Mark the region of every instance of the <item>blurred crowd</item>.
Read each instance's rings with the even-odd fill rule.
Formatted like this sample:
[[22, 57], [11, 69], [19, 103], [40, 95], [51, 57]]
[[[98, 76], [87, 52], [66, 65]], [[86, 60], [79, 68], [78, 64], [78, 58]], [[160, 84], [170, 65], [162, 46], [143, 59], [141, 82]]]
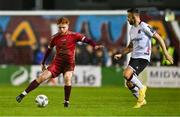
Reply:
[[[41, 62], [43, 58], [47, 48], [48, 43], [49, 43], [48, 39], [44, 37], [42, 37], [38, 40], [39, 42], [31, 46], [18, 46], [12, 41], [10, 33], [6, 33], [1, 41], [0, 46], [0, 55], [1, 61], [0, 59], [0, 64], [7, 64], [26, 65], [30, 65], [35, 64], [33, 65], [41, 64]], [[125, 55], [121, 60], [117, 60], [113, 59], [114, 55], [118, 53], [118, 50], [114, 48], [110, 49], [104, 48], [105, 49], [93, 50], [93, 49], [90, 45], [81, 43], [77, 43], [76, 50], [76, 64], [79, 65], [91, 65], [108, 66], [106, 67], [113, 66], [122, 66], [126, 64], [127, 60]], [[152, 45], [152, 56], [150, 65], [155, 66], [169, 65], [168, 60], [167, 62], [163, 56], [163, 55], [159, 45], [153, 41]], [[168, 50], [172, 55], [174, 59], [175, 63], [175, 65], [179, 66], [178, 57], [177, 52], [173, 48], [168, 40], [167, 39], [166, 43], [168, 46]], [[55, 48], [54, 50], [51, 54], [46, 63], [50, 65], [51, 60], [52, 60], [55, 53]]]

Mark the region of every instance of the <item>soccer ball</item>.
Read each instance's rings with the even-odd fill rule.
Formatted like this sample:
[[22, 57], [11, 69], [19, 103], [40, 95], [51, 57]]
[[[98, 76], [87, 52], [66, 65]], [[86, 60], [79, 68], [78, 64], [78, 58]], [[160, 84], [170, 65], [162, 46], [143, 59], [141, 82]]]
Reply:
[[35, 100], [36, 103], [38, 107], [46, 107], [48, 104], [48, 99], [46, 95], [40, 94], [42, 95], [38, 95]]

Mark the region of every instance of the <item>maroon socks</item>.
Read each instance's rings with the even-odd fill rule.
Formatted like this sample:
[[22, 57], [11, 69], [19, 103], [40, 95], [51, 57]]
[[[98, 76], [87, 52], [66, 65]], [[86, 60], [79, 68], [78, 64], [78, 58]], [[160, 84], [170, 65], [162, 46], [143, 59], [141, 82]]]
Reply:
[[28, 93], [33, 90], [39, 86], [39, 83], [35, 80], [31, 82], [29, 86], [25, 89], [26, 93]]
[[71, 86], [64, 86], [64, 93], [65, 99], [63, 100], [68, 101], [69, 101], [69, 99], [71, 91]]

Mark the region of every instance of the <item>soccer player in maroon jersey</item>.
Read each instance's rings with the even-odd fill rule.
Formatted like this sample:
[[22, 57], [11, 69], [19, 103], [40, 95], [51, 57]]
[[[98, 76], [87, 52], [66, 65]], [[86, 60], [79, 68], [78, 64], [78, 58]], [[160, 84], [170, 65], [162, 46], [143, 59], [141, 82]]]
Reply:
[[[58, 29], [59, 27], [59, 32], [53, 36], [48, 47], [41, 65], [42, 67], [42, 71], [43, 71], [35, 80], [31, 82], [27, 88], [19, 95], [16, 98], [17, 102], [19, 102], [20, 103], [25, 96], [30, 92], [39, 86], [43, 81], [51, 79], [56, 77], [60, 74], [63, 73], [64, 81], [65, 84], [64, 89], [64, 107], [68, 107], [71, 90], [71, 77], [72, 77], [75, 65], [75, 50], [76, 42], [80, 41], [86, 43], [87, 43], [94, 47], [94, 49], [104, 48], [103, 47], [102, 45], [98, 45], [93, 41], [90, 39], [79, 33], [69, 31], [69, 23], [70, 23], [68, 19], [64, 17], [58, 19], [57, 23]], [[56, 49], [56, 53], [54, 58], [51, 64], [46, 68], [45, 63], [46, 60], [48, 56], [52, 50], [55, 45]]]

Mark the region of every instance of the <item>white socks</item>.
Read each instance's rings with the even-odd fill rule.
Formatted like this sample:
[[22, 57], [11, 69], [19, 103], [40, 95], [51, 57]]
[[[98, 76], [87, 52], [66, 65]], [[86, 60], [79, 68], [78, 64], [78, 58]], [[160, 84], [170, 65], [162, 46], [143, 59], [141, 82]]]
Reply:
[[130, 81], [136, 86], [140, 89], [144, 88], [143, 87], [143, 83], [142, 85], [141, 81], [138, 80], [137, 76], [133, 74], [132, 79]]
[[135, 97], [138, 98], [139, 94], [139, 90], [138, 87], [135, 86], [132, 90], [131, 88], [130, 90]]
[[24, 91], [22, 93], [24, 96], [28, 94], [26, 93], [28, 92]]

